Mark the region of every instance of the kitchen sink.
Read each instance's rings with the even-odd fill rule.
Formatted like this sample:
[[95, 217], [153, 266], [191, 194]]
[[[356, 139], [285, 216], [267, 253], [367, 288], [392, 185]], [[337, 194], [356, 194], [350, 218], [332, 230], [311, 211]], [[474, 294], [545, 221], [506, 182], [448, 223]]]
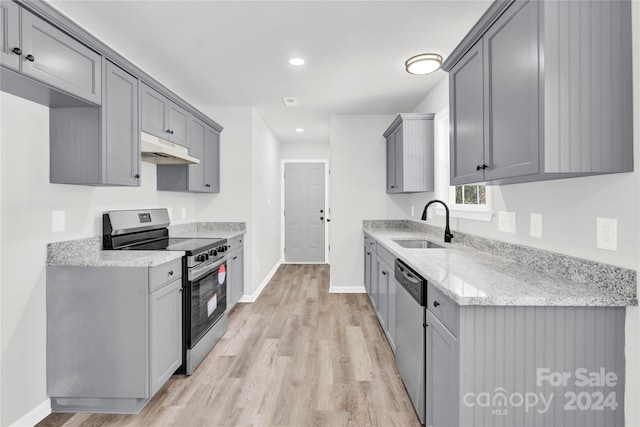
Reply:
[[444, 248], [444, 246], [435, 243], [429, 240], [423, 239], [392, 239], [392, 241], [405, 248], [420, 248], [424, 249], [439, 248]]

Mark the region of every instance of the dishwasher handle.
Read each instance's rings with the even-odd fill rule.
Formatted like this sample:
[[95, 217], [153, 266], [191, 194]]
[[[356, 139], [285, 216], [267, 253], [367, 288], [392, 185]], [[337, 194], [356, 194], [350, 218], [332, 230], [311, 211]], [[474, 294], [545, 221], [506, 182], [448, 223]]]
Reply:
[[420, 306], [426, 306], [427, 302], [426, 293], [427, 285], [427, 281], [413, 270], [400, 259], [396, 259], [395, 264], [395, 277], [398, 282], [411, 296]]

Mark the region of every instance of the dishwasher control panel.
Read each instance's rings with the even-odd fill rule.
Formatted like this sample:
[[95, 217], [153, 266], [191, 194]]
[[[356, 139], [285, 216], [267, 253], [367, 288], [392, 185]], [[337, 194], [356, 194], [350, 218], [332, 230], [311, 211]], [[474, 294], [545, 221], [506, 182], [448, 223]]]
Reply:
[[411, 296], [414, 299], [422, 306], [426, 306], [427, 302], [427, 281], [419, 275], [401, 260], [396, 258], [395, 265], [395, 278], [400, 284]]

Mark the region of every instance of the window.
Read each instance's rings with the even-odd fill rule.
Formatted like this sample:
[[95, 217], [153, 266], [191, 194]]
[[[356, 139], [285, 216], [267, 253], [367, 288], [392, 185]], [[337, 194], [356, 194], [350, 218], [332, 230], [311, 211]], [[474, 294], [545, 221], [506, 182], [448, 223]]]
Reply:
[[[466, 185], [450, 186], [449, 161], [449, 111], [447, 107], [446, 109], [435, 115], [435, 149], [436, 165], [435, 172], [437, 177], [436, 184], [436, 197], [446, 202], [450, 208], [450, 213], [452, 217], [485, 221], [491, 221], [492, 214], [491, 207], [491, 187], [483, 185]], [[444, 214], [444, 209], [437, 213]]]

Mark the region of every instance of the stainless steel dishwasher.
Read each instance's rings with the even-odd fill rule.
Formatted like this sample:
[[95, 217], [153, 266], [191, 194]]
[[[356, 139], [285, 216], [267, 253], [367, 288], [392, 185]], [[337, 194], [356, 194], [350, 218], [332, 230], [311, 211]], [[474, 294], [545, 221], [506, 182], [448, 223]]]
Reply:
[[426, 389], [426, 300], [426, 281], [402, 261], [396, 258], [395, 265], [395, 278], [400, 285], [397, 289], [395, 302], [396, 314], [396, 350], [395, 359], [396, 365], [421, 423], [425, 425]]

